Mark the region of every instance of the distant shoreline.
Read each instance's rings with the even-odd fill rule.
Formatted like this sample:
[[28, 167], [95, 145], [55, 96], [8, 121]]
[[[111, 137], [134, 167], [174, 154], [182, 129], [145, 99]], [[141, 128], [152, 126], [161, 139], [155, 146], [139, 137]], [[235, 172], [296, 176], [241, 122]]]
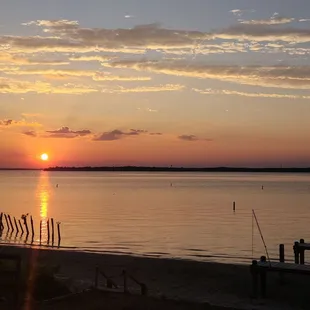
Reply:
[[268, 168], [234, 167], [204, 167], [200, 168], [186, 167], [159, 167], [137, 166], [123, 166], [111, 167], [107, 166], [101, 167], [91, 167], [87, 166], [83, 167], [60, 167], [56, 166], [42, 169], [28, 168], [0, 168], [0, 171], [44, 171], [73, 172], [137, 172], [240, 172], [263, 173], [310, 173], [310, 167], [300, 168], [293, 167], [283, 168]]
[[115, 172], [261, 172], [284, 173], [310, 173], [310, 167], [306, 168], [293, 168], [295, 167], [287, 168], [258, 168], [236, 167], [216, 167], [194, 168], [172, 167], [151, 167], [129, 166], [121, 166], [119, 167], [51, 167], [42, 170], [47, 171], [96, 171]]

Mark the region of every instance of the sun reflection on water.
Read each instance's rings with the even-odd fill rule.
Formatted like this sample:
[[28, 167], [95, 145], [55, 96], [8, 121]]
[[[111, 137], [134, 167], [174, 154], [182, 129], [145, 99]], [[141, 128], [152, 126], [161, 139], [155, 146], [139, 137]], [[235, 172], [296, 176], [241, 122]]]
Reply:
[[47, 240], [47, 230], [48, 210], [48, 206], [51, 193], [51, 189], [48, 172], [42, 171], [41, 171], [37, 188], [37, 192], [36, 195], [39, 201], [40, 213], [40, 219], [42, 222], [42, 242], [48, 241]]

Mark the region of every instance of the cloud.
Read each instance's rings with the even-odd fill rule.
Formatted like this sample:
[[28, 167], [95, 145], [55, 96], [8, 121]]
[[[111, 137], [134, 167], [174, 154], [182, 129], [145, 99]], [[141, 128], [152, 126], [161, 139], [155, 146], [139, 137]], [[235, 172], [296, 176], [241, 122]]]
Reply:
[[236, 16], [241, 16], [246, 13], [253, 13], [256, 11], [253, 9], [234, 9], [230, 11], [229, 12]]
[[147, 132], [146, 130], [136, 129], [131, 129], [127, 132], [122, 131], [117, 129], [107, 132], [105, 132], [93, 138], [95, 139], [92, 140], [97, 141], [113, 141], [121, 139], [125, 137], [132, 136], [137, 136], [142, 134], [146, 134]]
[[308, 95], [293, 95], [287, 94], [267, 93], [259, 93], [261, 92], [253, 93], [243, 92], [228, 90], [222, 90], [204, 89], [206, 90], [197, 89], [193, 88], [192, 90], [201, 94], [208, 95], [229, 95], [240, 96], [256, 98], [257, 97], [263, 98], [284, 99], [305, 99], [309, 100], [310, 96]]
[[299, 22], [309, 22], [310, 20], [310, 19], [299, 19]]
[[50, 34], [50, 37], [41, 37], [43, 36], [29, 37], [5, 36], [0, 40], [0, 44], [10, 44], [12, 48], [29, 49], [39, 51], [47, 50], [54, 51], [90, 51], [111, 51], [116, 50], [120, 52], [143, 53], [145, 49], [155, 49], [169, 47], [191, 47], [196, 45], [196, 41], [206, 39], [210, 35], [199, 31], [188, 31], [184, 30], [163, 28], [158, 24], [139, 25], [129, 29], [87, 28], [80, 27], [77, 21], [59, 20], [39, 20], [26, 23], [23, 25], [35, 25], [42, 28], [44, 33]]
[[144, 76], [146, 77], [140, 76], [120, 76], [108, 74], [97, 74], [93, 76], [93, 80], [96, 81], [150, 81], [151, 79], [151, 77]]
[[5, 52], [1, 53], [0, 54], [0, 63], [26, 65], [68, 65], [69, 63], [70, 62], [59, 60], [44, 60], [28, 58], [23, 56], [12, 54]]
[[23, 134], [31, 137], [36, 137], [37, 135], [35, 131], [26, 131], [24, 132], [23, 133]]
[[33, 82], [17, 80], [6, 78], [0, 78], [0, 94], [2, 93], [23, 94], [27, 93], [48, 94], [65, 94], [78, 95], [90, 93], [97, 92], [98, 90], [92, 87], [85, 85], [79, 85], [68, 83], [62, 86], [58, 85], [53, 85], [49, 83], [37, 81], [38, 82]]
[[310, 66], [255, 66], [222, 66], [198, 64], [194, 64], [190, 65], [185, 62], [172, 62], [170, 63], [158, 61], [129, 61], [122, 61], [114, 62], [108, 65], [117, 68], [129, 68], [137, 70], [177, 76], [183, 76], [204, 79], [212, 79], [224, 81], [241, 84], [268, 87], [288, 88], [297, 89], [309, 89], [310, 85]]
[[178, 136], [178, 139], [185, 141], [191, 141], [189, 142], [198, 141], [212, 141], [212, 139], [199, 139], [198, 137], [194, 135], [189, 135], [186, 134]]
[[106, 89], [102, 90], [102, 92], [107, 93], [137, 93], [154, 92], [158, 92], [175, 91], [179, 91], [184, 90], [185, 86], [177, 84], [166, 84], [164, 85], [152, 86], [146, 87], [142, 87], [130, 88], [120, 87], [113, 89]]
[[10, 127], [14, 126], [23, 127], [38, 127], [42, 126], [42, 125], [36, 122], [28, 122], [24, 120], [19, 120], [7, 119], [3, 119], [5, 120], [0, 120], [0, 127]]
[[265, 19], [257, 20], [242, 20], [239, 22], [243, 24], [260, 25], [274, 25], [285, 24], [293, 22], [296, 19], [294, 18], [282, 17], [277, 15], [275, 16], [273, 16], [269, 19], [263, 20]]
[[151, 80], [151, 77], [129, 76], [119, 76], [113, 75], [109, 73], [102, 73], [97, 71], [85, 70], [81, 70], [69, 69], [65, 70], [47, 69], [34, 69], [22, 70], [18, 68], [6, 68], [3, 72], [8, 75], [21, 75], [19, 76], [28, 75], [41, 75], [46, 78], [53, 79], [65, 79], [73, 77], [73, 78], [78, 77], [91, 77], [95, 81], [147, 81]]
[[310, 42], [310, 29], [305, 29], [289, 27], [274, 27], [269, 25], [259, 24], [239, 24], [220, 30], [221, 31], [216, 31], [212, 34], [214, 39], [224, 39], [233, 40], [231, 39], [242, 41], [240, 40], [271, 41], [279, 41], [301, 43]]
[[87, 62], [91, 61], [106, 62], [114, 59], [117, 57], [106, 55], [93, 55], [89, 56], [77, 55], [78, 56], [70, 57], [69, 56], [69, 60], [74, 61], [80, 61]]
[[91, 134], [91, 131], [89, 130], [80, 130], [74, 131], [72, 130], [68, 127], [62, 127], [56, 130], [53, 130], [45, 131], [50, 134], [50, 135], [46, 137], [52, 138], [70, 138], [83, 137]]

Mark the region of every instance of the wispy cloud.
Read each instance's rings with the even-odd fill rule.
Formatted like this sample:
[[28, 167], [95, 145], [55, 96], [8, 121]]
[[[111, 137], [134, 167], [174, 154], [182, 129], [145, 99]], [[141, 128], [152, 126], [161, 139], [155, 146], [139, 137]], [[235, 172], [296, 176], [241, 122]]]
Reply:
[[69, 57], [69, 60], [74, 61], [88, 62], [93, 61], [102, 62], [106, 62], [115, 59], [116, 57], [108, 55], [89, 55], [91, 56], [83, 55], [77, 55], [73, 57]]
[[66, 127], [62, 127], [56, 130], [49, 130], [45, 132], [51, 134], [46, 137], [53, 138], [70, 138], [83, 137], [91, 134], [91, 131], [89, 130], [84, 129], [82, 130], [75, 130], [77, 131], [72, 130], [68, 127], [64, 126]]
[[26, 131], [24, 132], [23, 133], [23, 134], [31, 137], [36, 137], [37, 135], [35, 131]]
[[136, 93], [155, 92], [180, 91], [184, 89], [185, 87], [184, 85], [174, 84], [164, 84], [166, 85], [150, 86], [142, 87], [130, 88], [120, 87], [113, 89], [106, 89], [102, 90], [102, 92], [107, 93]]
[[240, 16], [239, 17], [246, 13], [253, 13], [256, 11], [253, 9], [234, 9], [229, 12], [236, 16]]
[[19, 120], [7, 119], [3, 119], [5, 120], [0, 120], [0, 127], [11, 127], [15, 126], [22, 127], [38, 127], [43, 126], [39, 123], [35, 122], [28, 122], [25, 120]]
[[151, 79], [151, 77], [143, 76], [121, 76], [109, 74], [102, 73], [104, 74], [97, 74], [93, 76], [93, 80], [96, 81], [150, 81]]
[[139, 135], [148, 133], [148, 131], [139, 129], [131, 129], [127, 132], [117, 129], [111, 131], [105, 132], [94, 137], [93, 141], [112, 141], [119, 140], [125, 137], [132, 136], [137, 136]]
[[0, 63], [10, 64], [27, 65], [50, 65], [48, 66], [55, 65], [55, 66], [62, 65], [67, 65], [70, 63], [69, 62], [61, 60], [56, 60], [36, 59], [30, 58], [19, 55], [7, 53], [8, 52], [2, 52], [4, 53], [0, 53]]
[[285, 24], [293, 22], [295, 19], [296, 18], [292, 18], [277, 16], [273, 16], [269, 19], [251, 20], [240, 20], [240, 23], [244, 24], [259, 25], [274, 25]]
[[97, 92], [98, 90], [92, 87], [85, 85], [80, 85], [69, 83], [62, 85], [53, 85], [49, 83], [39, 81], [35, 82], [24, 81], [6, 78], [0, 78], [0, 94], [2, 93], [23, 94], [28, 93], [51, 94], [65, 94], [78, 95], [90, 93]]
[[257, 66], [217, 66], [198, 64], [189, 65], [185, 62], [172, 62], [170, 63], [158, 61], [118, 61], [108, 65], [117, 68], [130, 68], [141, 71], [145, 71], [158, 73], [177, 76], [183, 76], [204, 79], [212, 79], [241, 84], [268, 87], [289, 88], [298, 89], [309, 89], [310, 83], [310, 66], [275, 66], [271, 67]]
[[199, 138], [195, 135], [189, 134], [191, 135], [187, 134], [184, 134], [179, 136], [178, 135], [178, 139], [185, 141], [193, 142], [196, 141], [214, 141], [211, 139], [201, 139]]
[[299, 22], [309, 22], [310, 20], [310, 19], [299, 19]]
[[208, 95], [227, 95], [240, 96], [256, 98], [256, 97], [261, 98], [285, 99], [305, 99], [309, 100], [310, 99], [310, 95], [294, 95], [288, 94], [268, 93], [264, 93], [258, 92], [256, 93], [242, 92], [230, 90], [222, 90], [206, 89], [202, 90], [193, 88], [192, 90], [201, 94]]

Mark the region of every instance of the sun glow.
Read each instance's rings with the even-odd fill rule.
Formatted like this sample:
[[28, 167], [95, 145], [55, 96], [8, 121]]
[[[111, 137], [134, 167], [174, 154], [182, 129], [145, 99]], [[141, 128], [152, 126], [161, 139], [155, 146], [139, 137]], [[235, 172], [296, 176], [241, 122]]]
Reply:
[[44, 153], [43, 155], [42, 153], [40, 157], [42, 161], [47, 161], [49, 159], [48, 154]]

